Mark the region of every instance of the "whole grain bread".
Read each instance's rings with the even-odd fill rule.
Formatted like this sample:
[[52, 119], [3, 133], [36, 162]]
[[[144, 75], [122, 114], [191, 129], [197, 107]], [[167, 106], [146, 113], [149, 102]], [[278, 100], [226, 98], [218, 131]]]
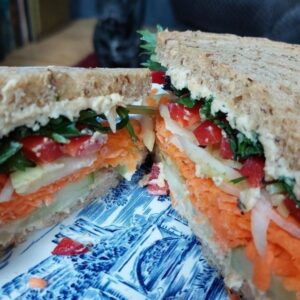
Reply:
[[253, 133], [258, 134], [258, 138], [264, 148], [266, 159], [265, 171], [267, 176], [276, 179], [282, 176], [296, 178], [296, 183], [294, 191], [300, 199], [300, 61], [300, 46], [277, 42], [262, 38], [241, 37], [225, 34], [216, 34], [200, 32], [172, 32], [164, 31], [157, 34], [157, 58], [162, 65], [166, 67], [173, 83], [176, 88], [188, 87], [193, 97], [206, 97], [212, 94], [215, 98], [212, 105], [213, 110], [221, 110], [227, 113], [230, 124], [251, 138], [255, 137]]
[[70, 118], [76, 117], [82, 109], [92, 108], [99, 113], [108, 113], [111, 109], [117, 105], [125, 105], [145, 97], [151, 86], [151, 80], [150, 71], [146, 69], [114, 69], [100, 68], [90, 69], [66, 67], [51, 66], [47, 67], [0, 67], [0, 137], [7, 134], [15, 128], [22, 125], [35, 126], [39, 123], [43, 125], [48, 122], [49, 117], [57, 117], [60, 115], [64, 115]]

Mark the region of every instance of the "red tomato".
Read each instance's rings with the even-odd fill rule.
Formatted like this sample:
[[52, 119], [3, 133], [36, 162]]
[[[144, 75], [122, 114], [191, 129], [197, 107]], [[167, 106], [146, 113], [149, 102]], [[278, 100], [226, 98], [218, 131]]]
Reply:
[[0, 192], [5, 185], [8, 178], [8, 175], [4, 174], [0, 174]]
[[191, 126], [199, 121], [200, 121], [200, 117], [199, 110], [202, 104], [198, 103], [192, 108], [188, 108], [181, 104], [177, 103], [170, 103], [168, 104], [168, 108], [170, 115], [171, 119], [172, 119], [177, 122], [183, 127]]
[[227, 138], [223, 136], [222, 137], [220, 145], [220, 153], [222, 158], [225, 159], [233, 159], [234, 157], [233, 152], [232, 152], [230, 144]]
[[93, 153], [98, 152], [100, 148], [104, 143], [104, 139], [94, 139], [93, 141], [92, 135], [83, 135], [79, 137], [71, 138], [69, 143], [63, 145], [62, 150], [64, 153], [73, 157], [77, 157], [87, 155]]
[[55, 142], [55, 141], [47, 137], [39, 136], [29, 136], [22, 139], [21, 142], [23, 146], [22, 151], [27, 158], [37, 163], [45, 163], [53, 161], [61, 157], [63, 154], [61, 150], [60, 144]]
[[[156, 195], [167, 195], [169, 190], [169, 187], [166, 181], [164, 181], [164, 185], [162, 186], [158, 185], [155, 181], [159, 176], [160, 172], [160, 169], [159, 164], [155, 163], [152, 166], [152, 168], [149, 177], [149, 182], [147, 186], [147, 192], [148, 190], [149, 194]], [[153, 181], [152, 183], [150, 182]]]
[[247, 158], [242, 167], [240, 170], [240, 172], [243, 176], [247, 177], [247, 180], [250, 186], [255, 187], [259, 187], [264, 177], [264, 159], [260, 157], [253, 157], [255, 156]]
[[73, 256], [83, 254], [89, 251], [88, 247], [78, 242], [66, 237], [64, 237], [54, 249], [52, 252], [53, 255], [64, 256]]
[[163, 71], [152, 71], [151, 73], [152, 79], [152, 83], [163, 84], [165, 83], [165, 72]]
[[222, 134], [221, 130], [216, 124], [209, 120], [206, 120], [197, 127], [193, 132], [198, 141], [201, 146], [204, 146], [218, 144], [220, 143], [222, 138]]
[[147, 189], [148, 193], [152, 195], [167, 195], [169, 191], [169, 187], [167, 183], [165, 183], [165, 186], [161, 187], [159, 185], [155, 184], [148, 184]]
[[285, 205], [288, 209], [291, 215], [299, 221], [300, 221], [300, 209], [298, 208], [297, 207], [295, 202], [291, 199], [287, 197], [287, 198], [284, 199], [284, 203]]

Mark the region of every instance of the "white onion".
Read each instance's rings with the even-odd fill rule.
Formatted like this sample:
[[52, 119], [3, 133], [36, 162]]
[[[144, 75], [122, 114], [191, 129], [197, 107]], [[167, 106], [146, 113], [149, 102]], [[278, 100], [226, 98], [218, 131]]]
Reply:
[[272, 209], [270, 212], [270, 217], [273, 222], [293, 236], [299, 239], [300, 239], [300, 228], [296, 225], [295, 224], [288, 221], [279, 214], [274, 210]]
[[143, 116], [141, 119], [141, 133], [143, 141], [143, 142], [149, 151], [152, 151], [154, 146], [155, 140], [155, 135], [153, 125], [153, 120], [151, 117], [147, 116]]
[[261, 256], [264, 256], [266, 250], [267, 242], [267, 232], [270, 221], [270, 213], [269, 213], [272, 209], [271, 205], [268, 205], [269, 203], [263, 201], [259, 201], [263, 199], [259, 199], [256, 204], [254, 208], [252, 209], [251, 220], [251, 227], [254, 243], [256, 248], [258, 252]]
[[223, 181], [218, 185], [218, 188], [228, 194], [238, 197], [240, 196], [241, 190], [242, 189], [238, 188], [236, 184], [231, 184], [227, 182]]
[[116, 117], [117, 119], [116, 107], [112, 107], [107, 114], [106, 112], [105, 115], [109, 124], [110, 127], [113, 133], [117, 132], [116, 131]]
[[10, 178], [6, 181], [6, 183], [2, 189], [0, 193], [0, 203], [3, 202], [9, 201], [14, 191], [13, 186], [12, 186]]
[[300, 228], [295, 224], [290, 222], [284, 218], [273, 209], [270, 202], [266, 199], [267, 195], [264, 193], [256, 204], [252, 210], [251, 221], [251, 225], [252, 233], [255, 245], [258, 252], [262, 257], [264, 255], [267, 243], [267, 231], [270, 220], [271, 220], [277, 225], [291, 235], [299, 239], [300, 239]]
[[163, 118], [165, 122], [166, 129], [168, 130], [172, 133], [180, 136], [190, 140], [193, 143], [197, 145], [198, 145], [198, 142], [196, 138], [193, 133], [188, 130], [183, 128], [176, 122], [170, 118], [170, 115], [168, 109], [165, 105], [161, 105], [159, 109], [160, 110], [160, 114]]

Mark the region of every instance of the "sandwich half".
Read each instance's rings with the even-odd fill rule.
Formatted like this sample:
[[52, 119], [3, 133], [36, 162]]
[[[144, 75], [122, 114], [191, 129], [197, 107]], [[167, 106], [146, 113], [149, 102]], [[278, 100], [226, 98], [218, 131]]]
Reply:
[[153, 75], [169, 94], [160, 102], [159, 113], [156, 122], [156, 132], [158, 149], [163, 165], [163, 172], [168, 182], [174, 206], [187, 220], [204, 247], [208, 260], [220, 270], [228, 287], [249, 299], [299, 299], [300, 295], [300, 110], [300, 46], [276, 42], [260, 38], [251, 38], [199, 32], [173, 32], [163, 31], [157, 33], [157, 39], [149, 32], [142, 32], [143, 47], [151, 55], [146, 64], [154, 71]]
[[0, 67], [0, 249], [24, 239], [29, 231], [52, 224], [93, 198], [102, 194], [118, 183], [120, 173], [129, 178], [144, 159], [146, 151], [142, 141], [142, 130], [139, 121], [129, 119], [129, 108], [134, 101], [143, 99], [149, 90], [152, 81], [148, 69], [88, 69], [61, 67], [26, 67], [18, 68]]

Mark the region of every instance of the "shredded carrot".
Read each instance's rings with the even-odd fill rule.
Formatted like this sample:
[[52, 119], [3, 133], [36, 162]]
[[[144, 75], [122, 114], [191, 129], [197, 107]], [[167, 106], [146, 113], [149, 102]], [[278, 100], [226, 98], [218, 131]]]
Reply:
[[153, 107], [158, 107], [159, 104], [166, 103], [170, 102], [170, 98], [169, 94], [165, 94], [159, 97], [161, 98], [157, 99], [155, 97], [156, 93], [157, 95], [158, 90], [156, 89], [152, 89], [149, 95], [147, 96], [146, 100], [146, 104]]
[[29, 280], [28, 284], [30, 288], [35, 288], [42, 289], [46, 287], [47, 285], [47, 281], [41, 278], [37, 277], [31, 277]]
[[[135, 170], [137, 164], [141, 159], [141, 142], [134, 143], [130, 137], [126, 129], [122, 129], [115, 133], [109, 134], [107, 143], [100, 148], [95, 162], [90, 166], [79, 170], [73, 174], [62, 178], [59, 180], [47, 186], [43, 187], [36, 192], [26, 195], [19, 195], [15, 193], [10, 201], [0, 203], [0, 225], [8, 223], [12, 221], [24, 218], [46, 203], [47, 205], [51, 204], [54, 199], [54, 194], [69, 183], [74, 182], [95, 171], [105, 167], [114, 167], [120, 164], [126, 164], [129, 170]], [[132, 122], [135, 132], [140, 140], [140, 127], [137, 121], [133, 120]]]
[[[166, 129], [162, 118], [159, 115], [156, 120], [156, 135], [159, 148], [169, 156], [176, 165], [184, 179], [189, 192], [189, 199], [198, 210], [207, 217], [214, 230], [214, 238], [222, 250], [227, 251], [236, 247], [245, 247], [245, 254], [253, 264], [253, 282], [260, 291], [266, 291], [269, 287], [271, 274], [283, 277], [283, 284], [288, 290], [300, 292], [300, 240], [295, 238], [271, 221], [267, 235], [268, 245], [264, 258], [258, 254], [254, 245], [251, 229], [251, 213], [241, 213], [237, 206], [237, 198], [227, 194], [214, 185], [213, 180], [195, 177], [195, 164], [182, 152], [172, 144], [167, 142], [172, 134]], [[293, 223], [300, 227], [300, 224], [291, 217], [288, 217], [288, 221]]]

